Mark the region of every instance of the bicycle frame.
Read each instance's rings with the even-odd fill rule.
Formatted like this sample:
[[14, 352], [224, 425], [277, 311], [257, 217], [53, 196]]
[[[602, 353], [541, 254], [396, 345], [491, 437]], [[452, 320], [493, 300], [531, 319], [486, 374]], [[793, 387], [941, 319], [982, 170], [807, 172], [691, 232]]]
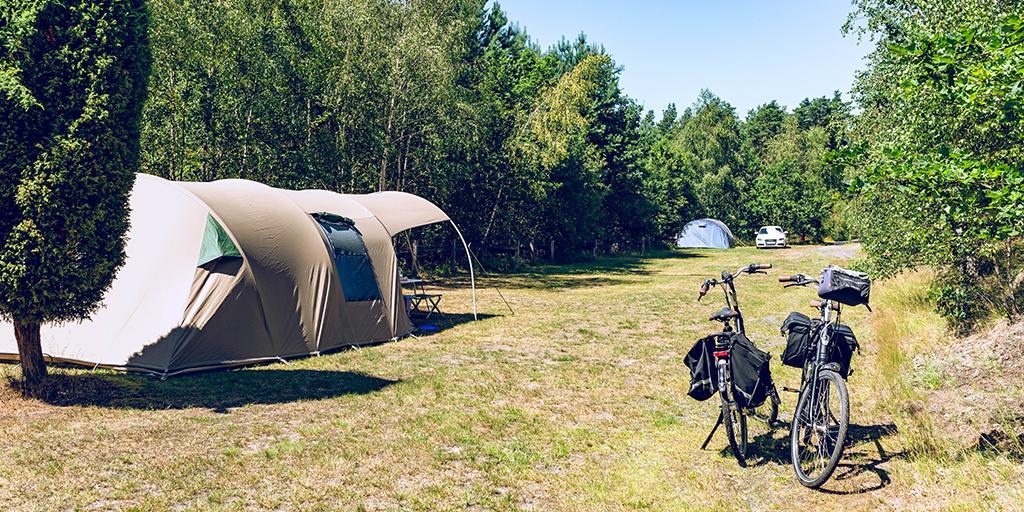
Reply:
[[726, 303], [729, 308], [736, 312], [736, 326], [738, 331], [746, 336], [745, 326], [742, 312], [739, 305], [734, 282], [736, 275], [732, 275], [725, 279], [727, 274], [723, 273], [723, 280], [728, 287], [723, 285], [722, 288], [726, 299]]
[[[809, 379], [811, 383], [817, 382], [818, 372], [827, 364], [832, 341], [830, 333], [830, 329], [834, 329], [834, 324], [840, 323], [841, 313], [841, 309], [837, 311], [833, 309], [833, 301], [829, 300], [825, 300], [820, 307], [820, 316], [821, 326], [815, 342], [815, 353], [814, 358], [805, 365], [802, 375], [802, 382], [801, 391], [805, 388]], [[807, 378], [808, 366], [811, 371], [810, 379]], [[832, 315], [833, 311], [835, 314], [834, 320]]]
[[[734, 273], [722, 272], [720, 280], [708, 279], [702, 284], [698, 297], [698, 301], [707, 294], [711, 287], [721, 287], [725, 296], [726, 306], [734, 315], [714, 318], [723, 322], [723, 330], [715, 335], [714, 355], [717, 374], [717, 386], [722, 402], [718, 419], [700, 449], [706, 448], [717, 429], [724, 422], [730, 438], [730, 445], [741, 465], [745, 465], [744, 459], [747, 444], [746, 415], [755, 409], [746, 410], [738, 405], [732, 392], [731, 369], [732, 335], [736, 332], [746, 335], [745, 326], [734, 283], [736, 277], [743, 273], [767, 273], [763, 270], [771, 268], [771, 264], [752, 264], [739, 269]], [[770, 427], [777, 417], [778, 399], [774, 387], [771, 393], [772, 406], [771, 411], [767, 416], [766, 422]], [[733, 428], [740, 428], [740, 441], [738, 445], [734, 437]], [[734, 413], [738, 414], [738, 425], [733, 425], [731, 417]], [[732, 319], [735, 319], [736, 331], [732, 325]]]
[[[831, 360], [836, 341], [832, 334], [841, 321], [841, 305], [832, 300], [826, 299], [811, 304], [820, 310], [818, 330], [813, 340], [814, 345], [808, 348], [807, 359], [803, 365], [799, 395], [790, 430], [791, 446], [791, 461], [800, 483], [806, 487], [817, 488], [831, 477], [842, 456], [849, 420], [849, 397], [838, 363]], [[792, 283], [785, 287], [806, 286], [819, 282], [798, 274], [779, 278], [780, 282]], [[835, 414], [830, 404], [833, 398], [838, 398], [839, 411]], [[812, 462], [817, 471], [805, 472], [804, 462]], [[811, 454], [811, 459], [805, 459], [805, 454]]]
[[742, 267], [732, 274], [723, 270], [720, 280], [708, 279], [703, 284], [698, 299], [699, 302], [709, 290], [712, 287], [720, 286], [723, 290], [728, 308], [736, 313], [736, 325], [739, 332], [746, 335], [744, 320], [740, 309], [734, 282], [736, 278], [743, 273], [753, 274], [756, 273], [765, 273], [764, 270], [771, 268], [771, 264], [752, 264], [745, 267]]
[[[838, 323], [840, 314], [837, 310], [834, 321], [832, 317], [833, 310], [832, 301], [826, 300], [820, 307], [820, 316], [821, 324], [814, 347], [815, 355], [804, 367], [801, 377], [801, 384], [799, 395], [809, 394], [812, 403], [828, 403], [829, 399], [827, 387], [823, 393], [819, 386], [819, 374], [827, 365], [832, 342], [830, 332], [833, 327], [831, 323]], [[818, 424], [819, 416], [824, 416], [824, 411], [815, 408], [810, 411], [811, 415], [809, 419], [812, 425]], [[819, 393], [825, 396], [819, 397]]]

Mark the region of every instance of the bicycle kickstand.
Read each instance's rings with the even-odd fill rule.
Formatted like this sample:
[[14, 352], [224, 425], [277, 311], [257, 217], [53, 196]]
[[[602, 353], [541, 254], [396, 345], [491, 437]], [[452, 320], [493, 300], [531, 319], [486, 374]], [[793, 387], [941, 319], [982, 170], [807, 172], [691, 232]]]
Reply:
[[710, 432], [702, 445], [700, 449], [704, 450], [710, 442], [718, 427], [722, 424], [724, 419], [723, 412], [720, 411], [719, 415], [714, 426]]

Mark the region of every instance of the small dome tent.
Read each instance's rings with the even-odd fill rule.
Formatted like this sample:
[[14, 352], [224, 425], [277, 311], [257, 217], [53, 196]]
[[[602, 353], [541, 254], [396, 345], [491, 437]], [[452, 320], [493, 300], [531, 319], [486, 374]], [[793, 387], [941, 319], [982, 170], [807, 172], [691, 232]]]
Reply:
[[729, 228], [723, 222], [710, 218], [705, 218], [692, 221], [686, 224], [676, 238], [676, 246], [680, 248], [712, 248], [726, 249], [734, 247], [734, 237]]
[[[243, 365], [321, 353], [343, 347], [387, 341], [407, 334], [413, 329], [404, 306], [393, 237], [406, 230], [451, 219], [428, 200], [399, 191], [350, 196], [323, 190], [286, 191], [250, 181], [233, 179], [206, 183], [174, 182], [139, 173], [130, 197], [131, 214], [125, 262], [107, 291], [100, 309], [88, 320], [42, 327], [41, 340], [47, 360], [168, 376], [188, 372]], [[10, 323], [0, 321], [0, 359], [17, 360], [17, 346]]]

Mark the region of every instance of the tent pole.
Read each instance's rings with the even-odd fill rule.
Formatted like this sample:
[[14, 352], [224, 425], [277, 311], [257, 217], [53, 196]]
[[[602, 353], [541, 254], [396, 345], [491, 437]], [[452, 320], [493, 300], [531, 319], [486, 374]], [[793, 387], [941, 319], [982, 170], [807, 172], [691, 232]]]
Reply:
[[474, 320], [478, 320], [477, 315], [477, 305], [475, 283], [475, 278], [472, 259], [468, 246], [461, 232], [455, 223], [450, 218], [449, 220], [463, 244], [468, 260], [471, 279], [473, 314]]

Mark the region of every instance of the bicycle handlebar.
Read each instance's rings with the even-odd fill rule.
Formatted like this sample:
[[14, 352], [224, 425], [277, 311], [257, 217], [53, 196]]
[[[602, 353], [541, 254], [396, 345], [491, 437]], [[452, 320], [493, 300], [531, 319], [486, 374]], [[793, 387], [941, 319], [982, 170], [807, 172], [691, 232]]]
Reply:
[[720, 280], [712, 279], [708, 279], [703, 282], [699, 290], [698, 297], [698, 302], [708, 293], [711, 287], [723, 285], [729, 282], [743, 273], [751, 274], [760, 273], [767, 273], [763, 270], [771, 269], [773, 264], [767, 263], [753, 263], [740, 268], [734, 273], [730, 273], [726, 271], [722, 271], [722, 277]]
[[819, 283], [818, 280], [809, 278], [802, 274], [794, 274], [796, 275], [782, 276], [779, 277], [779, 283], [791, 283], [784, 286], [786, 288], [797, 286], [806, 286]]

